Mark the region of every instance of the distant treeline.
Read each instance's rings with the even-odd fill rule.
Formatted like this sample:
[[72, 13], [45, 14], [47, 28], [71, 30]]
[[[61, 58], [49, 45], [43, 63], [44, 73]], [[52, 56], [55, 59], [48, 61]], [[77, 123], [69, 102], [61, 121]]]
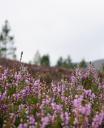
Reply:
[[[3, 58], [16, 59], [16, 47], [14, 45], [14, 37], [15, 36], [11, 35], [11, 28], [10, 28], [8, 20], [5, 20], [4, 24], [1, 29], [0, 36], [0, 58]], [[64, 59], [61, 55], [61, 57], [59, 57], [55, 65], [53, 66], [57, 67], [70, 68], [72, 69], [76, 67], [77, 66], [79, 66], [83, 68], [86, 68], [87, 64], [85, 60], [83, 59], [79, 64], [77, 63], [73, 63], [70, 56], [68, 56], [65, 58]], [[37, 51], [34, 56], [33, 60], [31, 61], [30, 62], [30, 63], [42, 66], [46, 66], [50, 67], [52, 65], [51, 63], [49, 54], [46, 54], [41, 56], [39, 52], [40, 51]]]
[[[70, 68], [72, 69], [78, 66], [84, 68], [88, 67], [87, 66], [87, 63], [83, 58], [80, 63], [73, 63], [70, 56], [68, 56], [65, 58], [64, 59], [61, 55], [61, 57], [59, 57], [55, 65], [53, 66], [57, 67]], [[30, 62], [30, 63], [38, 65], [47, 66], [51, 66], [51, 63], [49, 54], [46, 54], [41, 56], [38, 50], [35, 54], [35, 55], [33, 59], [34, 60]]]

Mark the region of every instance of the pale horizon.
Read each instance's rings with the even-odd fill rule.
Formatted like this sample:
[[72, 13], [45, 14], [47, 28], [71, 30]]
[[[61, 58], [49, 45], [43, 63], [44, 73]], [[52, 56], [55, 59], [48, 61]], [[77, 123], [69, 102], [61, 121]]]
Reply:
[[37, 0], [39, 1], [33, 0], [0, 0], [0, 30], [6, 19], [9, 21], [13, 35], [15, 36], [15, 44], [17, 48], [17, 57], [19, 61], [21, 51], [23, 51], [24, 52], [23, 57], [23, 62], [28, 62], [33, 59], [34, 56], [37, 50], [39, 51], [41, 55], [45, 54], [49, 54], [51, 59], [52, 65], [56, 63], [57, 59], [61, 56], [65, 58], [69, 55], [71, 58], [73, 62], [78, 62], [84, 59], [87, 61], [91, 61], [104, 58], [104, 5], [104, 1], [102, 0], [89, 0], [85, 1], [81, 0], [52, 0], [54, 1], [46, 0]]

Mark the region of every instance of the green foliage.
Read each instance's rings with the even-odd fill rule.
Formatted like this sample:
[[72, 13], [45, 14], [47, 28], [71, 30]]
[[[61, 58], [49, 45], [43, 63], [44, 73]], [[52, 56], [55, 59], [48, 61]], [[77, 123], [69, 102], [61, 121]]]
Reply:
[[62, 128], [61, 122], [60, 115], [58, 115], [57, 118], [56, 122], [54, 123], [53, 128]]
[[74, 65], [71, 60], [70, 56], [69, 56], [65, 59], [64, 60], [61, 56], [58, 60], [56, 66], [59, 67], [69, 68], [73, 68], [74, 66]]
[[87, 66], [87, 64], [85, 60], [84, 59], [79, 63], [79, 67], [82, 68], [86, 68]]
[[89, 76], [89, 77], [84, 80], [82, 80], [82, 84], [84, 87], [84, 88], [88, 90], [89, 89], [91, 89], [93, 93], [94, 92], [96, 94], [98, 94], [100, 91], [96, 82], [94, 82], [94, 79], [92, 75]]
[[16, 118], [15, 123], [14, 123], [16, 127], [20, 124], [20, 117], [16, 116]]
[[46, 106], [45, 109], [45, 114], [51, 113], [52, 112], [52, 108], [51, 108], [48, 106]]
[[63, 65], [64, 61], [62, 57], [60, 57], [57, 62], [56, 66], [61, 67]]
[[40, 62], [42, 66], [50, 66], [50, 59], [49, 55], [43, 55], [41, 58]]
[[4, 92], [4, 88], [0, 85], [0, 93], [3, 93]]
[[16, 92], [16, 87], [10, 87], [8, 90], [8, 96], [10, 96]]
[[38, 101], [39, 100], [31, 95], [29, 95], [26, 100], [28, 104], [36, 104]]
[[3, 115], [1, 113], [0, 118], [0, 128], [2, 128], [3, 127], [4, 119]]

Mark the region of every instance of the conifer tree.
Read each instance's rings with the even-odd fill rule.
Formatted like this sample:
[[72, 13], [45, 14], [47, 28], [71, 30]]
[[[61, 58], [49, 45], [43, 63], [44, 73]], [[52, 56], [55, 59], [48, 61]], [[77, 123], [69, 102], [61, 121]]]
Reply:
[[16, 48], [14, 46], [14, 37], [10, 35], [11, 27], [10, 29], [9, 22], [6, 20], [2, 28], [0, 35], [0, 56], [1, 58], [5, 58], [16, 59], [16, 53], [15, 55]]

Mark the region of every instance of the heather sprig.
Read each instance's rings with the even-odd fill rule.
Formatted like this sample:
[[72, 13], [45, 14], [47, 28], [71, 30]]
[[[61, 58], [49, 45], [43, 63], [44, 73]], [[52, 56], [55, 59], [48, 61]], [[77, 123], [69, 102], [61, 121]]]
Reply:
[[[103, 128], [104, 126], [104, 92], [103, 83], [99, 81], [99, 77], [97, 72], [94, 67], [91, 65], [85, 70], [78, 68], [73, 71], [68, 80], [52, 81], [51, 85], [48, 84], [50, 83], [43, 82], [39, 79], [35, 79], [26, 69], [26, 72], [22, 70], [23, 68], [21, 70], [17, 71], [14, 72], [13, 70], [5, 69], [1, 72], [0, 73], [0, 127], [7, 128], [5, 127], [15, 128], [13, 127], [22, 128], [77, 128]], [[24, 67], [23, 64], [22, 67]]]

